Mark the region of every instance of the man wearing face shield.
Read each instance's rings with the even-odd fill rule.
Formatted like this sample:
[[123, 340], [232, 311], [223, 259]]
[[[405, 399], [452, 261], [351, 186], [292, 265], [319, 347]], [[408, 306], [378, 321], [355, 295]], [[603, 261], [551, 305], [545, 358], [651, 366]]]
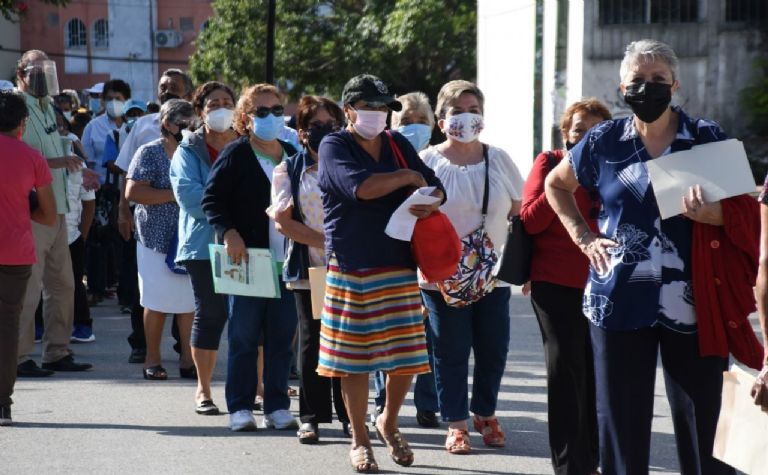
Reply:
[[[123, 262], [121, 268], [121, 272], [127, 279], [130, 271], [132, 275], [130, 277], [135, 286], [136, 298], [131, 310], [132, 334], [127, 338], [132, 349], [128, 362], [135, 363], [143, 363], [146, 355], [146, 343], [144, 335], [143, 316], [143, 309], [138, 303], [138, 287], [135, 252], [136, 242], [133, 236], [134, 232], [134, 224], [133, 213], [124, 193], [125, 187], [124, 176], [120, 181], [120, 200], [118, 210], [118, 228], [122, 237], [126, 242], [123, 248]], [[145, 144], [161, 138], [161, 127], [158, 113], [151, 113], [137, 119], [121, 146], [115, 165], [123, 172], [127, 171], [138, 148]], [[175, 98], [190, 100], [194, 90], [190, 76], [178, 69], [169, 69], [164, 71], [158, 84], [158, 99], [163, 103]], [[124, 280], [121, 276], [121, 294]]]
[[[32, 267], [31, 276], [27, 287], [19, 324], [18, 375], [30, 377], [49, 376], [55, 371], [84, 371], [91, 368], [90, 364], [76, 363], [69, 348], [74, 316], [74, 287], [65, 216], [68, 211], [67, 194], [67, 170], [78, 171], [83, 164], [80, 158], [66, 153], [62, 139], [58, 133], [51, 95], [59, 93], [54, 64], [43, 51], [30, 50], [23, 55], [17, 65], [17, 83], [30, 114], [22, 139], [25, 143], [40, 151], [47, 160], [53, 179], [52, 186], [56, 204], [56, 221], [52, 227], [33, 225], [35, 246], [40, 257]], [[43, 315], [45, 328], [42, 350], [42, 370], [30, 356], [34, 346], [34, 317], [42, 290], [44, 300]], [[83, 169], [85, 187], [94, 187], [94, 175]]]

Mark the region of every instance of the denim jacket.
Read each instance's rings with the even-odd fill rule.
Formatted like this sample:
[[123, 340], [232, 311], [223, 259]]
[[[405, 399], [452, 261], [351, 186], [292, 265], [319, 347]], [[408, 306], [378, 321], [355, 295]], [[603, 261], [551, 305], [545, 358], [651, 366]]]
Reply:
[[171, 162], [170, 175], [173, 191], [180, 208], [178, 230], [178, 244], [176, 262], [181, 262], [187, 260], [209, 260], [208, 245], [214, 242], [214, 232], [207, 220], [201, 206], [203, 193], [211, 167], [211, 159], [206, 146], [204, 135], [204, 129], [200, 128], [192, 134], [186, 137], [178, 147]]
[[[286, 260], [283, 267], [283, 280], [286, 282], [292, 282], [309, 279], [308, 270], [310, 264], [308, 246], [286, 238]], [[292, 197], [294, 205], [292, 209], [292, 218], [298, 222], [303, 223], [299, 193], [301, 177], [304, 171], [314, 165], [315, 161], [311, 157], [305, 148], [300, 151], [286, 160], [287, 171], [290, 178]]]

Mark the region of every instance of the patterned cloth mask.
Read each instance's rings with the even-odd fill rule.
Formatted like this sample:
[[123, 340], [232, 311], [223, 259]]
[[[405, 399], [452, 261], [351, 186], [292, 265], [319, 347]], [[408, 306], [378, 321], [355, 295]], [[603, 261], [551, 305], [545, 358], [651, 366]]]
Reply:
[[449, 117], [445, 121], [445, 126], [444, 133], [450, 138], [464, 143], [468, 143], [476, 140], [484, 128], [484, 120], [482, 115], [466, 112]]

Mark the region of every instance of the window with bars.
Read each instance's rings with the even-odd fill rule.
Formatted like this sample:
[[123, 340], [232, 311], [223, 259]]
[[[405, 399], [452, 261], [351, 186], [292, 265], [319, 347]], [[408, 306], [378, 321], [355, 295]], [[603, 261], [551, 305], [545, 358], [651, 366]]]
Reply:
[[66, 24], [66, 44], [68, 49], [81, 49], [86, 47], [87, 43], [87, 30], [84, 22], [77, 18], [73, 18]]
[[599, 20], [601, 25], [655, 24], [683, 23], [699, 22], [699, 0], [599, 0]]
[[194, 25], [193, 18], [191, 17], [180, 17], [179, 22], [179, 27], [181, 31], [190, 31], [194, 30]]
[[99, 19], [95, 21], [93, 29], [93, 48], [109, 48], [109, 31], [108, 20], [104, 19]]
[[724, 16], [726, 22], [748, 22], [752, 23], [759, 22], [768, 22], [768, 1], [764, 0], [726, 0]]

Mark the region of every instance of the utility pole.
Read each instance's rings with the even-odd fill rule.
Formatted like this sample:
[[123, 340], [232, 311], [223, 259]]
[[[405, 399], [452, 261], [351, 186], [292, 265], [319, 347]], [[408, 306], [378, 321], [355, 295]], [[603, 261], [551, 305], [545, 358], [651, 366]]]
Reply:
[[275, 24], [276, 0], [269, 0], [268, 5], [267, 33], [266, 50], [266, 83], [274, 84], [274, 46]]

